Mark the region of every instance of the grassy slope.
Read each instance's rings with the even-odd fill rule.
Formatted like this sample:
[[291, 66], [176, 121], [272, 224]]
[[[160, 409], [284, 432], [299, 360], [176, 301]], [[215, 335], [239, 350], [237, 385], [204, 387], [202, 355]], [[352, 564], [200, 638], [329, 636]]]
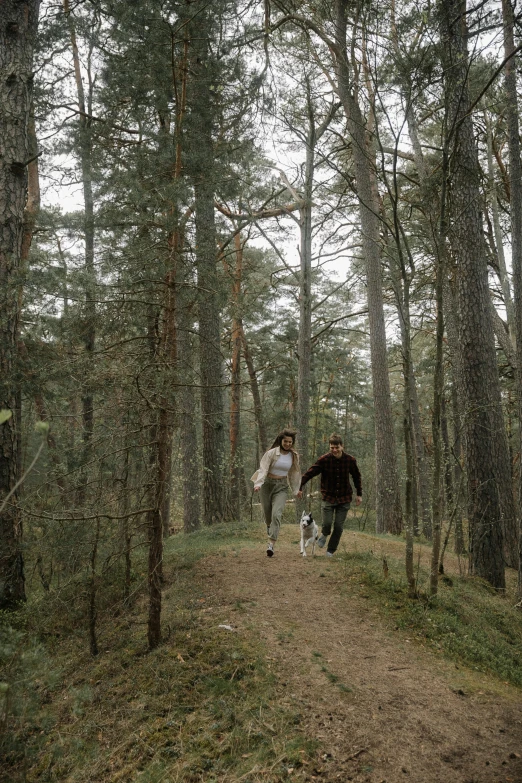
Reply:
[[[240, 779], [251, 770], [262, 771], [264, 781], [281, 780], [287, 769], [301, 763], [313, 748], [299, 734], [299, 715], [278, 706], [274, 693], [274, 680], [265, 664], [265, 650], [254, 632], [248, 640], [217, 626], [229, 619], [206, 614], [206, 599], [194, 577], [192, 567], [200, 557], [219, 550], [223, 557], [233, 558], [237, 548], [253, 543], [250, 532], [220, 528], [169, 540], [166, 550], [163, 626], [166, 640], [158, 650], [147, 654], [144, 599], [138, 600], [132, 610], [100, 623], [100, 655], [93, 660], [88, 653], [85, 631], [63, 635], [45, 650], [35, 643], [22, 676], [30, 679], [38, 697], [29, 702], [30, 688], [19, 694], [18, 707], [21, 713], [9, 720], [9, 743], [5, 742], [1, 781], [85, 781], [159, 783]], [[26, 618], [12, 634], [28, 650], [33, 607], [27, 607]], [[16, 640], [13, 636], [11, 654], [15, 654]]]
[[461, 664], [493, 676], [509, 684], [522, 688], [522, 613], [515, 605], [516, 600], [514, 588], [509, 589], [505, 595], [500, 595], [487, 583], [479, 579], [455, 575], [445, 576], [440, 580], [437, 598], [431, 598], [421, 591], [428, 590], [428, 572], [426, 568], [418, 568], [418, 580], [421, 590], [418, 600], [410, 600], [407, 596], [403, 559], [387, 555], [389, 573], [385, 579], [381, 558], [370, 551], [376, 542], [375, 536], [367, 536], [366, 550], [360, 533], [358, 537], [360, 552], [346, 552], [342, 557], [347, 582], [379, 607], [382, 615], [394, 628], [407, 632], [408, 637]]
[[[95, 660], [89, 656], [84, 621], [79, 607], [61, 623], [55, 618], [63, 594], [29, 606], [17, 619], [17, 628], [3, 634], [3, 678], [11, 687], [2, 693], [5, 735], [1, 781], [93, 781], [182, 782], [223, 780], [232, 781], [261, 777], [268, 782], [286, 778], [287, 771], [307, 760], [315, 749], [299, 733], [299, 715], [277, 705], [274, 680], [265, 662], [265, 650], [253, 628], [248, 638], [217, 627], [230, 620], [230, 607], [223, 607], [223, 615], [205, 612], [210, 597], [196, 581], [193, 567], [199, 558], [214, 552], [233, 559], [240, 547], [258, 545], [259, 529], [216, 528], [168, 540], [165, 557], [164, 644], [150, 655], [146, 650], [145, 604], [138, 588], [134, 605], [123, 613], [120, 603], [106, 609], [100, 623], [100, 654]], [[500, 597], [482, 582], [453, 576], [442, 581], [438, 599], [410, 601], [406, 596], [400, 548], [368, 534], [351, 532], [357, 551], [339, 553], [339, 567], [344, 574], [342, 590], [358, 592], [381, 609], [383, 622], [459, 662], [521, 687], [522, 683], [522, 621], [512, 596]], [[394, 550], [386, 555], [390, 572], [385, 579], [380, 555], [376, 554], [376, 542]], [[7, 696], [18, 715], [6, 715]], [[143, 573], [136, 573], [136, 587], [143, 589]], [[45, 632], [45, 646], [34, 639], [37, 632]], [[427, 578], [419, 567], [419, 580]]]

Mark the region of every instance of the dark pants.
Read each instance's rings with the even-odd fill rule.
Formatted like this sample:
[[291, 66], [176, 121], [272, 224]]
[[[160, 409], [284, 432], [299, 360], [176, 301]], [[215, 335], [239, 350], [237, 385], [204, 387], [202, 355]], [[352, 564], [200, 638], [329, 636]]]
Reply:
[[[322, 533], [325, 537], [330, 536], [327, 547], [327, 551], [333, 554], [337, 549], [344, 528], [344, 524], [348, 511], [350, 507], [350, 503], [342, 503], [334, 504], [327, 501], [323, 501], [321, 506], [322, 510]], [[332, 530], [332, 522], [333, 524], [333, 533]]]

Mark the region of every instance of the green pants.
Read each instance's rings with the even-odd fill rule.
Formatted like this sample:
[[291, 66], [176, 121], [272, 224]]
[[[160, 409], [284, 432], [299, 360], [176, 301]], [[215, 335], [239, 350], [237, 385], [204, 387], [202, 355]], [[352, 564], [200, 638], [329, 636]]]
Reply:
[[[350, 507], [350, 503], [342, 503], [334, 504], [323, 500], [321, 505], [322, 511], [322, 534], [326, 537], [332, 533], [328, 543], [327, 551], [333, 554], [337, 549], [344, 528], [344, 524], [348, 511]], [[332, 530], [332, 522], [333, 524], [333, 533]]]
[[280, 528], [283, 510], [286, 502], [288, 489], [288, 483], [286, 479], [276, 480], [267, 477], [260, 489], [260, 497], [264, 518], [270, 539], [276, 541], [278, 537]]

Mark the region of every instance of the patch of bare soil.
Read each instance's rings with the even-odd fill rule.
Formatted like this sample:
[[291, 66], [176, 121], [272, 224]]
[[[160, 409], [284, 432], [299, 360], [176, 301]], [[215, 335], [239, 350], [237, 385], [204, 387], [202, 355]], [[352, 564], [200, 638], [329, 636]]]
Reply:
[[316, 761], [291, 772], [291, 779], [311, 781], [350, 781], [378, 783], [522, 783], [522, 705], [518, 691], [444, 661], [386, 625], [360, 594], [348, 593], [341, 561], [325, 557], [323, 549], [315, 558], [299, 556], [297, 527], [284, 525], [274, 558], [267, 558], [261, 536], [258, 549], [243, 548], [235, 558], [211, 557], [201, 562], [199, 571], [224, 619], [239, 632], [257, 632], [269, 648], [269, 662], [277, 678], [278, 699], [300, 711], [302, 732], [320, 743]]

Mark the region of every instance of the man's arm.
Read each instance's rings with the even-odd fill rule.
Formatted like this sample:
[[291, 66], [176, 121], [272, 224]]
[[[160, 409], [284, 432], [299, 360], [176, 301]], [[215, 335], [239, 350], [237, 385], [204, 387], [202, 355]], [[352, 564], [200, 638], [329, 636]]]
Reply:
[[352, 458], [350, 465], [350, 472], [353, 478], [356, 491], [356, 504], [359, 505], [362, 501], [362, 486], [361, 475], [357, 465], [356, 460]]
[[314, 477], [318, 475], [322, 472], [323, 468], [323, 457], [320, 457], [303, 475], [301, 479], [301, 490], [305, 484]]

